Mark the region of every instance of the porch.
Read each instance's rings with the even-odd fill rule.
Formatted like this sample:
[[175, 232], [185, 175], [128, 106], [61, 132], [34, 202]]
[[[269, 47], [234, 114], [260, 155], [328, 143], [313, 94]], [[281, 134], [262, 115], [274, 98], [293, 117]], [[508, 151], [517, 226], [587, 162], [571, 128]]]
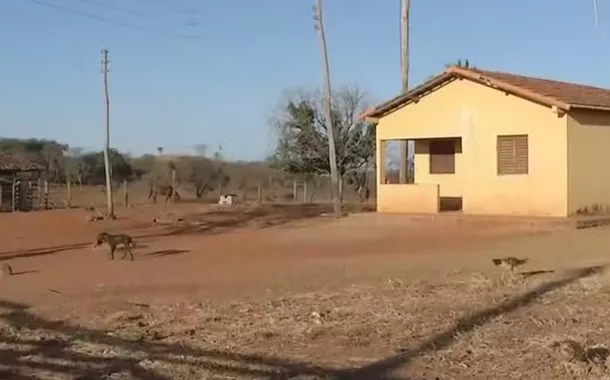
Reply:
[[[395, 139], [378, 140], [377, 159], [377, 212], [406, 213], [436, 213], [450, 211], [462, 211], [463, 195], [460, 175], [456, 175], [462, 159], [462, 138], [458, 136], [449, 137], [434, 137], [405, 140]], [[407, 142], [406, 155], [400, 148], [400, 144], [403, 140]]]

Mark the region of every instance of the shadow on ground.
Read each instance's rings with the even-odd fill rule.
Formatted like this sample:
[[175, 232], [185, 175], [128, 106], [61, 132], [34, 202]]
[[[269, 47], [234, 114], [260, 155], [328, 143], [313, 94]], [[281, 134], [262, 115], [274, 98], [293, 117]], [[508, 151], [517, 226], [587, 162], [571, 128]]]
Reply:
[[[295, 221], [316, 218], [328, 214], [331, 218], [332, 204], [264, 204], [260, 206], [250, 208], [238, 207], [187, 215], [182, 218], [186, 221], [180, 225], [166, 227], [160, 232], [138, 234], [133, 236], [137, 241], [137, 248], [147, 248], [148, 246], [139, 243], [139, 239], [146, 239], [167, 236], [176, 236], [198, 234], [219, 234], [247, 226], [256, 226], [260, 228], [268, 228], [283, 225]], [[92, 244], [93, 236], [91, 242], [83, 242], [64, 245], [14, 251], [0, 252], [0, 262], [14, 259], [50, 255], [85, 248]], [[344, 212], [369, 212], [375, 210], [368, 204], [344, 204]], [[151, 225], [147, 224], [139, 227], [149, 226]]]
[[[99, 378], [114, 372], [128, 372], [134, 379], [156, 379], [160, 380], [182, 378], [177, 375], [169, 375], [141, 364], [155, 362], [167, 365], [191, 365], [199, 369], [205, 369], [216, 375], [247, 378], [258, 377], [285, 379], [301, 375], [313, 379], [400, 379], [392, 372], [407, 368], [410, 362], [421, 355], [446, 348], [466, 333], [491, 322], [495, 318], [528, 305], [547, 293], [599, 272], [603, 267], [589, 267], [568, 272], [564, 278], [544, 283], [532, 290], [503, 303], [464, 317], [457, 320], [452, 327], [433, 336], [413, 347], [397, 348], [400, 353], [357, 368], [336, 369], [281, 358], [215, 350], [208, 350], [156, 341], [148, 338], [144, 340], [131, 340], [113, 335], [109, 332], [84, 328], [62, 321], [51, 321], [29, 313], [27, 305], [0, 300], [0, 308], [8, 309], [0, 315], [0, 319], [11, 327], [4, 330], [0, 338], [5, 347], [10, 344], [28, 347], [24, 352], [11, 349], [0, 349], [0, 376], [13, 379], [32, 379], [32, 373], [52, 373], [56, 375], [68, 375], [78, 379]], [[108, 348], [98, 354], [69, 351], [74, 342], [103, 345]], [[125, 350], [143, 352], [146, 360], [104, 354], [103, 352], [120, 352]], [[35, 330], [46, 339], [22, 338], [19, 333], [25, 329]]]
[[37, 270], [23, 270], [21, 271], [15, 271], [11, 274], [14, 276], [24, 275], [36, 273], [40, 272]]
[[[265, 204], [254, 207], [246, 207], [238, 206], [182, 216], [183, 221], [181, 225], [169, 226], [159, 233], [143, 235], [139, 237], [178, 236], [196, 234], [220, 234], [236, 229], [249, 226], [255, 226], [261, 229], [280, 226], [292, 222], [325, 216], [332, 217], [332, 204], [305, 204]], [[357, 212], [368, 212], [374, 211], [369, 205], [344, 204], [344, 213]]]
[[168, 249], [164, 250], [160, 250], [148, 253], [144, 255], [152, 258], [169, 256], [173, 256], [178, 255], [189, 252], [189, 250]]
[[23, 258], [41, 256], [50, 255], [62, 252], [84, 248], [91, 245], [91, 243], [75, 243], [77, 244], [72, 244], [42, 248], [41, 248], [13, 251], [4, 252], [0, 253], [0, 261], [4, 261], [13, 259], [18, 258]]
[[528, 278], [544, 274], [551, 274], [556, 272], [553, 270], [532, 270], [534, 271], [529, 271], [517, 273], [524, 278]]

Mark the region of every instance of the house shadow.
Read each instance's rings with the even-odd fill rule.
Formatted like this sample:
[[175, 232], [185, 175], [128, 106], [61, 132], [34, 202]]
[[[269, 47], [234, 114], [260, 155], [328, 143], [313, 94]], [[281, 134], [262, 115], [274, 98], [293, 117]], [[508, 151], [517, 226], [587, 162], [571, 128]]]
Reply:
[[[7, 309], [0, 314], [0, 319], [17, 331], [34, 330], [41, 331], [48, 337], [43, 340], [25, 335], [21, 338], [18, 334], [0, 335], [3, 346], [20, 345], [28, 348], [22, 351], [0, 348], [0, 365], [4, 378], [19, 379], [32, 378], [26, 373], [47, 371], [77, 379], [99, 378], [110, 373], [124, 371], [139, 379], [169, 380], [173, 378], [155, 369], [173, 365], [190, 365], [230, 377], [236, 377], [286, 379], [302, 376], [317, 378], [344, 380], [365, 379], [382, 379], [389, 380], [398, 378], [391, 373], [399, 368], [403, 368], [419, 356], [443, 349], [452, 344], [467, 332], [489, 323], [497, 317], [533, 303], [545, 294], [600, 271], [602, 267], [590, 267], [576, 270], [561, 279], [541, 284], [534, 289], [512, 299], [458, 319], [451, 327], [431, 337], [414, 347], [399, 349], [400, 353], [357, 368], [336, 369], [274, 356], [247, 354], [222, 350], [197, 348], [179, 343], [168, 343], [150, 338], [133, 340], [110, 334], [103, 330], [89, 329], [59, 320], [47, 320], [28, 311], [28, 305], [0, 300], [0, 309]], [[89, 352], [74, 352], [68, 348], [75, 343], [106, 345], [111, 352], [119, 353], [111, 356]], [[153, 368], [140, 366], [141, 359], [120, 356], [120, 352], [139, 351], [146, 355], [147, 361], [162, 364]], [[608, 354], [599, 352], [600, 356]], [[34, 357], [35, 361], [27, 359]]]

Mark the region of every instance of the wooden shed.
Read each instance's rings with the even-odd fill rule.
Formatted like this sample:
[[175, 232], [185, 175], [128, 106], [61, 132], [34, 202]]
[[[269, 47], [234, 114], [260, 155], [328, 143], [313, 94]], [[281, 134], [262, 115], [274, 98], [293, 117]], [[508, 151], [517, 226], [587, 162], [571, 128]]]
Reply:
[[0, 153], [0, 211], [28, 211], [40, 207], [41, 199], [41, 174], [45, 169], [43, 165], [14, 155], [4, 153]]

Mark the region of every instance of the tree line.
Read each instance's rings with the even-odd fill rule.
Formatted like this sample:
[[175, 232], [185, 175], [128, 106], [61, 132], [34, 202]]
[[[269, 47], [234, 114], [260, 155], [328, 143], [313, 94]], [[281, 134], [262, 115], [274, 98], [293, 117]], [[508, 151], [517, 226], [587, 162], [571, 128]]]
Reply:
[[[112, 177], [115, 186], [126, 181], [148, 180], [152, 184], [168, 184], [171, 179], [171, 172], [175, 170], [181, 182], [191, 184], [199, 198], [219, 184], [226, 185], [229, 181], [227, 164], [218, 152], [209, 157], [201, 152], [197, 155], [172, 157], [168, 159], [164, 155], [147, 154], [140, 156], [132, 156], [111, 148], [109, 152]], [[68, 181], [80, 185], [101, 185], [105, 183], [105, 170], [103, 152], [99, 151], [87, 152], [77, 147], [72, 148], [68, 145], [51, 139], [35, 139], [0, 138], [0, 153], [9, 155], [41, 164], [45, 169], [43, 175], [50, 183], [64, 183]], [[256, 163], [247, 163], [251, 166], [257, 166]]]
[[[117, 185], [125, 181], [147, 180], [152, 184], [169, 184], [174, 169], [180, 184], [190, 184], [198, 198], [216, 189], [228, 188], [243, 189], [252, 184], [267, 184], [272, 176], [286, 175], [302, 180], [329, 175], [327, 127], [319, 92], [300, 90], [283, 98], [270, 123], [274, 133], [275, 147], [271, 155], [261, 162], [231, 162], [224, 159], [221, 149], [210, 153], [204, 143], [193, 147], [195, 154], [169, 157], [163, 154], [161, 146], [156, 153], [134, 156], [110, 148], [110, 162], [113, 182]], [[356, 190], [366, 187], [370, 176], [374, 175], [375, 127], [358, 117], [368, 106], [366, 93], [355, 87], [345, 87], [333, 93], [332, 114], [335, 128], [337, 165], [342, 181]], [[105, 183], [103, 151], [88, 152], [56, 140], [32, 138], [28, 139], [0, 138], [0, 153], [11, 155], [41, 164], [45, 169], [44, 175], [50, 183], [64, 183], [68, 181], [80, 185], [101, 185]]]

